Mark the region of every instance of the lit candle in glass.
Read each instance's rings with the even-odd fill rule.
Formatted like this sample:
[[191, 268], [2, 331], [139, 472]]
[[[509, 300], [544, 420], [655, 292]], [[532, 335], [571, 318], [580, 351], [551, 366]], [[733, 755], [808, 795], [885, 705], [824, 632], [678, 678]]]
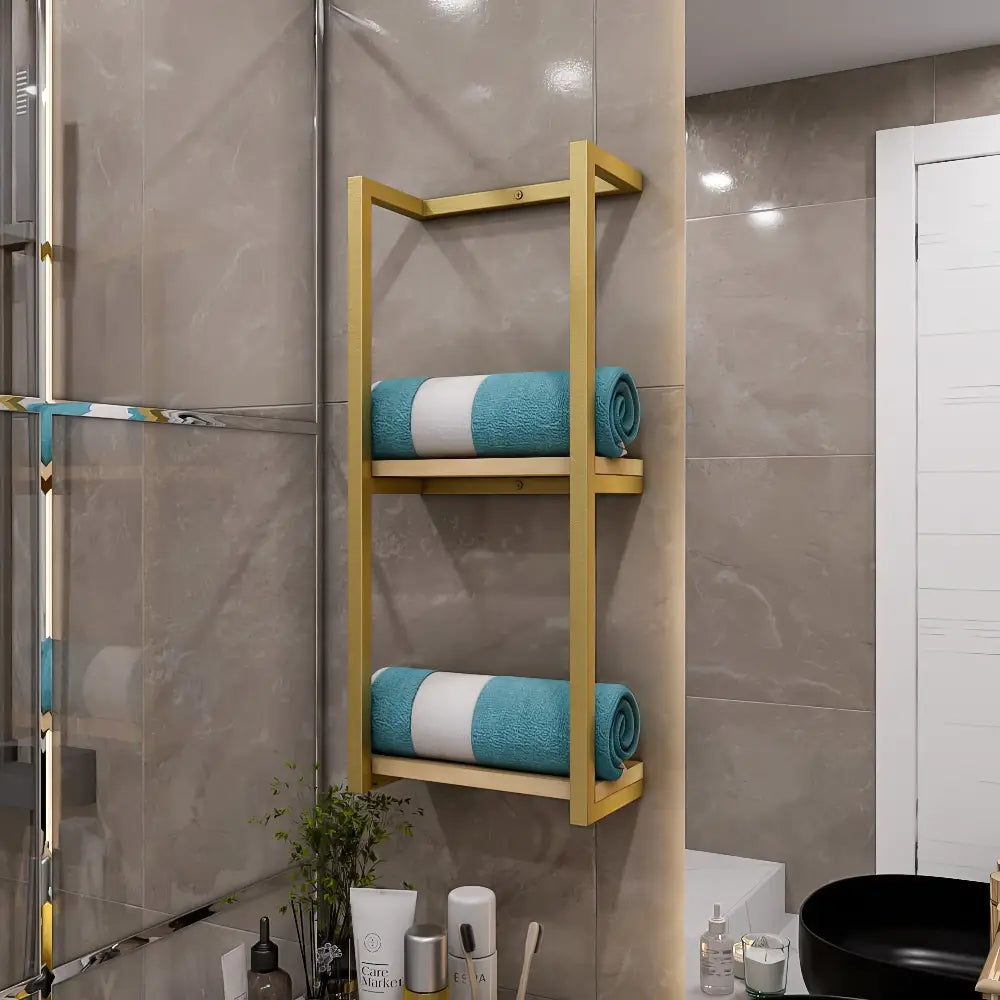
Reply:
[[790, 944], [788, 939], [773, 934], [745, 935], [743, 941], [744, 974], [747, 994], [752, 1000], [785, 995]]

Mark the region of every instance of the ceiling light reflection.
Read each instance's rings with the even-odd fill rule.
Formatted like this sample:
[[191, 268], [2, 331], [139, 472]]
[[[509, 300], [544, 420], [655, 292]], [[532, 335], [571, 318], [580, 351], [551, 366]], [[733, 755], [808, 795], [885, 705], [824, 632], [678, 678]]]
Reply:
[[485, 0], [428, 0], [429, 5], [445, 16], [457, 19], [469, 14], [479, 13], [483, 8]]
[[783, 213], [775, 208], [770, 204], [766, 203], [752, 206], [749, 218], [751, 223], [760, 228], [773, 228], [780, 225], [783, 219]]
[[591, 86], [592, 69], [589, 61], [577, 59], [569, 59], [551, 63], [547, 68], [545, 74], [545, 85], [552, 91], [560, 94], [571, 95], [583, 92], [590, 92]]
[[734, 183], [734, 179], [731, 174], [723, 171], [714, 171], [701, 174], [700, 179], [703, 186], [709, 190], [714, 192], [723, 193], [732, 190]]

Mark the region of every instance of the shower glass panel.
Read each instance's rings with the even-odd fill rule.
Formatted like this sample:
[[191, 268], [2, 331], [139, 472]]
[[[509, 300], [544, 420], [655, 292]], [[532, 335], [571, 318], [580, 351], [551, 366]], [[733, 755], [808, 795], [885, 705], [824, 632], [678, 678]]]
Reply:
[[64, 745], [95, 752], [96, 794], [90, 802], [62, 803], [56, 875], [55, 965], [161, 920], [160, 914], [178, 915], [283, 869], [286, 856], [266, 830], [247, 821], [268, 806], [269, 782], [290, 760], [308, 771], [313, 759], [314, 647], [314, 439], [311, 435], [164, 425], [143, 422], [55, 417], [55, 441], [58, 606], [54, 707]]
[[[38, 509], [36, 505], [38, 418], [12, 408], [0, 398], [0, 929], [0, 984], [21, 982], [33, 976], [39, 966], [39, 801], [41, 766], [38, 719], [37, 608]], [[0, 397], [35, 391], [35, 256], [36, 140], [35, 9], [27, 0], [1, 0], [0, 5], [0, 213]]]
[[271, 417], [301, 417], [314, 401], [313, 216], [313, 10], [311, 0], [191, 3], [168, 0], [135, 0], [81, 5], [73, 0], [55, 0], [56, 142], [62, 169], [57, 211], [64, 241], [72, 250], [62, 267], [61, 352], [55, 375], [56, 398], [176, 408], [225, 409], [270, 407]]
[[33, 455], [37, 431], [37, 417], [0, 410], [0, 440], [4, 440], [4, 456], [0, 466], [0, 496], [3, 561], [0, 603], [0, 720], [3, 730], [0, 754], [0, 929], [0, 974], [3, 984], [21, 982], [33, 975], [37, 965], [38, 882], [37, 875], [38, 850], [36, 796], [39, 786], [39, 766], [36, 649], [37, 621], [35, 617], [37, 522], [34, 500], [37, 460]]
[[192, 5], [170, 0], [116, 0], [83, 5], [66, 0], [0, 0], [0, 567], [0, 995], [88, 996], [88, 969], [219, 912], [218, 902], [246, 886], [245, 907], [286, 892], [272, 880], [288, 859], [266, 830], [248, 821], [268, 808], [270, 779], [291, 761], [307, 772], [321, 756], [317, 723], [321, 672], [323, 402], [319, 297], [317, 65], [322, 48], [322, 4], [307, 0], [222, 0]]

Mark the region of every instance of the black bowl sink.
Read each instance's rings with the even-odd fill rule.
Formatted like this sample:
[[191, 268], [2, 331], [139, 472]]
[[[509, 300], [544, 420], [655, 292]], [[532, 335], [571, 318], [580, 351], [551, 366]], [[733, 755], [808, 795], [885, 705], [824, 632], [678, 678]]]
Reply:
[[816, 890], [802, 905], [800, 916], [799, 949], [803, 977], [809, 992], [870, 1000], [900, 1000], [924, 996], [936, 1000], [970, 1000], [978, 996], [974, 989], [989, 951], [989, 886], [985, 883], [927, 876], [895, 875], [867, 875], [836, 881]]

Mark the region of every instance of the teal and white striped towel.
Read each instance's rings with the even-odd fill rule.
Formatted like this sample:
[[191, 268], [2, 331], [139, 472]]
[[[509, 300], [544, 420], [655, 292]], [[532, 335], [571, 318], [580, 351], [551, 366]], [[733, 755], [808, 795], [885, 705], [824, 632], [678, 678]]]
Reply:
[[[569, 686], [568, 681], [439, 672], [421, 668], [393, 666], [377, 671], [372, 678], [372, 750], [378, 754], [453, 761], [489, 767], [564, 776], [569, 774]], [[637, 752], [640, 728], [637, 700], [626, 686], [616, 684], [595, 685], [595, 771], [599, 780], [615, 780], [623, 774], [625, 762]]]
[[[569, 373], [563, 370], [439, 378], [411, 378], [384, 380], [372, 386], [372, 452], [375, 459], [568, 456], [570, 428]], [[638, 432], [640, 420], [639, 396], [633, 378], [621, 367], [601, 367], [595, 373], [595, 454], [610, 458], [622, 457]]]

